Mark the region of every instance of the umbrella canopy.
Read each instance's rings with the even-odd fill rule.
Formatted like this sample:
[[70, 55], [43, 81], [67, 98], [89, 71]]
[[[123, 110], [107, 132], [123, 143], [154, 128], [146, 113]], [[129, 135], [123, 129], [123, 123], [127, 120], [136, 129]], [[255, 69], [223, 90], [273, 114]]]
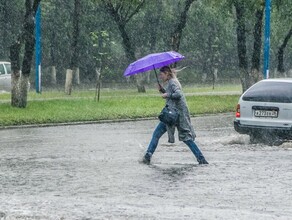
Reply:
[[138, 73], [147, 71], [165, 66], [171, 64], [180, 60], [184, 58], [184, 56], [174, 51], [170, 51], [168, 52], [156, 53], [150, 54], [144, 57], [139, 59], [132, 63], [128, 66], [124, 73], [124, 76], [130, 76]]

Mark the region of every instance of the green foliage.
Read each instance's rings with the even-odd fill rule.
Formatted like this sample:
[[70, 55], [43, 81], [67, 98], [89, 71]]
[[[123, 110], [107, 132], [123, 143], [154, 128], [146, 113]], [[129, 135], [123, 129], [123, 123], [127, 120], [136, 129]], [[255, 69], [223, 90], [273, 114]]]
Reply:
[[20, 31], [22, 26], [22, 22], [25, 12], [23, 1], [15, 0], [4, 0], [0, 1], [0, 36], [0, 60], [10, 61], [9, 60], [9, 54], [10, 56], [9, 46], [17, 40], [17, 37]]
[[[191, 83], [196, 83], [206, 72], [211, 77], [213, 59], [217, 56], [219, 60], [219, 77], [223, 79], [237, 78], [238, 63], [235, 14], [233, 5], [235, 1], [244, 1], [247, 13], [246, 17], [248, 50], [249, 57], [253, 46], [253, 30], [255, 10], [265, 2], [263, 1], [245, 0], [196, 0], [191, 6], [188, 16], [186, 28], [184, 29], [179, 52], [185, 55], [186, 59], [179, 63], [179, 67], [188, 67], [191, 77], [181, 74], [182, 80]], [[79, 56], [81, 83], [92, 82], [95, 77], [96, 59], [100, 59], [99, 53], [107, 53], [108, 59], [104, 62], [107, 73], [102, 81], [107, 82], [126, 82], [122, 73], [129, 64], [126, 58], [119, 29], [111, 15], [106, 10], [105, 3], [112, 2], [115, 7], [123, 5], [119, 9], [122, 16], [129, 16], [142, 1], [138, 0], [116, 0], [112, 1], [92, 0], [81, 0]], [[125, 29], [135, 49], [135, 56], [139, 58], [149, 53], [169, 50], [169, 37], [173, 30], [183, 8], [185, 0], [180, 1], [174, 0], [147, 0], [136, 14], [128, 21]], [[41, 2], [42, 12], [42, 65], [44, 70], [54, 64], [57, 69], [57, 80], [60, 85], [64, 85], [65, 70], [68, 65], [70, 54], [70, 44], [72, 36], [72, 16], [75, 1], [47, 0]], [[0, 8], [2, 13], [6, 3], [8, 14], [0, 13], [0, 22], [1, 26], [0, 33], [0, 59], [9, 59], [9, 49], [7, 45], [11, 45], [19, 32], [24, 12], [24, 1], [14, 0], [0, 2]], [[271, 69], [275, 68], [277, 64], [275, 60], [278, 48], [291, 26], [292, 0], [272, 0], [271, 31]], [[106, 52], [97, 51], [97, 39], [93, 42], [90, 33], [102, 33], [106, 34], [103, 45]], [[290, 42], [285, 51], [285, 62], [287, 69], [291, 68], [292, 52]]]

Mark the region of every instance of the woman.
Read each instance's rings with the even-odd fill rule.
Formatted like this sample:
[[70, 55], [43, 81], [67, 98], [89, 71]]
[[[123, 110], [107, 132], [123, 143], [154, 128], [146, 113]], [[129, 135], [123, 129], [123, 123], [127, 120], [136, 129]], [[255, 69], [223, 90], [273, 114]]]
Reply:
[[[160, 79], [166, 84], [165, 88], [165, 92], [162, 93], [162, 98], [166, 99], [166, 103], [169, 107], [173, 107], [177, 109], [179, 113], [179, 120], [176, 126], [178, 130], [179, 140], [184, 142], [191, 150], [195, 156], [199, 164], [208, 164], [208, 163], [200, 150], [194, 142], [195, 136], [194, 130], [191, 124], [190, 116], [185, 97], [182, 91], [180, 83], [173, 72], [170, 67], [165, 66], [160, 69]], [[143, 158], [143, 162], [150, 165], [151, 158], [157, 147], [159, 139], [164, 133], [168, 132], [169, 138], [169, 142], [174, 142], [174, 127], [169, 126], [162, 122], [160, 122], [154, 131], [151, 141], [149, 144], [146, 154]]]

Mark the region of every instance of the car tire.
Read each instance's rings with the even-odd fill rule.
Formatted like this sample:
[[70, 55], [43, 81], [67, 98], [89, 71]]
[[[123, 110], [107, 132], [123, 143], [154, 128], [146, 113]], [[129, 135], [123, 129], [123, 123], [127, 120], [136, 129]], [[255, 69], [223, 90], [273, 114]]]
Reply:
[[277, 135], [271, 132], [268, 132], [264, 135], [263, 142], [266, 144], [270, 146], [278, 146], [282, 144], [283, 144], [284, 140], [282, 139]]
[[284, 143], [284, 140], [279, 137], [279, 136], [268, 133], [266, 134], [250, 134], [250, 144], [258, 144], [260, 143], [271, 146], [279, 146]]
[[262, 142], [262, 141], [259, 135], [253, 134], [249, 134], [250, 138], [250, 144], [257, 144]]
[[272, 136], [268, 144], [268, 145], [273, 146], [279, 146], [284, 143], [284, 140], [283, 140], [279, 137], [275, 135], [276, 136]]

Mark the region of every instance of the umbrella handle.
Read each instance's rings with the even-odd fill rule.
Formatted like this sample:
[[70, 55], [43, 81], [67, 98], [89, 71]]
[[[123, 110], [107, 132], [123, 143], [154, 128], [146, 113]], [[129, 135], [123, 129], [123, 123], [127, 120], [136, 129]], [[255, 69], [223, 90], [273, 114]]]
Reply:
[[[155, 71], [155, 76], [156, 76], [157, 82], [159, 87], [159, 92], [164, 93], [167, 91], [163, 88], [159, 82], [159, 80], [158, 80], [157, 72], [156, 72], [156, 69], [154, 68], [154, 71]], [[153, 66], [154, 67], [154, 66]]]
[[159, 83], [159, 89], [160, 87], [159, 92], [163, 93], [166, 93], [166, 91]]

